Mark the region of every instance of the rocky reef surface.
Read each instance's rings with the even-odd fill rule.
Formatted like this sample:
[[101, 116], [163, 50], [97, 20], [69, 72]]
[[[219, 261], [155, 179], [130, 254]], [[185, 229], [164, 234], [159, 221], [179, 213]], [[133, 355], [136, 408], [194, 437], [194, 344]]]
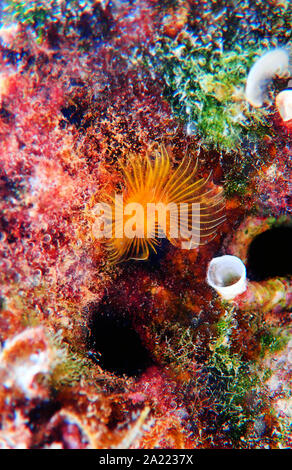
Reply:
[[[249, 71], [259, 58], [271, 50], [283, 50], [291, 63], [291, 1], [229, 0], [141, 0], [29, 1], [9, 0], [0, 4], [0, 343], [0, 448], [102, 449], [205, 448], [291, 448], [291, 372], [292, 350], [291, 327], [291, 212], [292, 110], [287, 100], [284, 115], [275, 98], [284, 90], [290, 91], [291, 68], [281, 73], [276, 62], [270, 81], [263, 80], [264, 105], [254, 106], [246, 100], [245, 87]], [[120, 164], [126, 165], [130, 155], [145, 156], [154, 145], [165, 145], [175, 166], [187, 155], [198, 160], [198, 173], [204, 178], [212, 171], [213, 183], [224, 190], [226, 219], [210, 242], [192, 250], [182, 250], [166, 241], [146, 260], [110, 264], [106, 247], [92, 236], [92, 203], [124, 188]], [[223, 300], [206, 282], [206, 271], [212, 258], [226, 254], [238, 256], [247, 267], [247, 290], [231, 300]]]

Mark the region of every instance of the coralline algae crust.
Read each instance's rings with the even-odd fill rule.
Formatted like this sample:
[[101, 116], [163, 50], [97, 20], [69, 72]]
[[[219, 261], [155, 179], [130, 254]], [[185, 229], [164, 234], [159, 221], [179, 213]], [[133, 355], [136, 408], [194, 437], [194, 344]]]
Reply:
[[[281, 74], [275, 58], [264, 77], [273, 77], [266, 106], [254, 107], [246, 101], [245, 88], [249, 72], [262, 54], [291, 49], [291, 3], [251, 0], [227, 2], [226, 8], [211, 0], [163, 2], [140, 0], [129, 2], [45, 2], [9, 0], [1, 11], [4, 21], [0, 30], [0, 131], [1, 135], [0, 196], [0, 358], [0, 448], [97, 449], [277, 448], [292, 447], [289, 426], [291, 335], [291, 274], [282, 263], [273, 263], [269, 278], [259, 278], [266, 258], [284, 251], [279, 260], [288, 259], [287, 234], [291, 229], [291, 120], [287, 120], [279, 97], [289, 89], [288, 79]], [[212, 171], [213, 185], [224, 188], [226, 219], [208, 244], [186, 251], [163, 239], [159, 250], [143, 261], [133, 260], [112, 266], [105, 246], [92, 236], [94, 204], [126, 189], [121, 166], [128, 167], [130, 153], [145, 161], [151, 147], [163, 145], [171, 150], [168, 163], [175, 170], [185, 158], [198, 159], [198, 177], [204, 181]], [[247, 267], [247, 290], [231, 301], [222, 300], [205, 281], [210, 260], [227, 254], [238, 256]], [[249, 264], [250, 248], [258, 236], [267, 233], [267, 255]], [[283, 71], [287, 69], [287, 52], [281, 52]]]

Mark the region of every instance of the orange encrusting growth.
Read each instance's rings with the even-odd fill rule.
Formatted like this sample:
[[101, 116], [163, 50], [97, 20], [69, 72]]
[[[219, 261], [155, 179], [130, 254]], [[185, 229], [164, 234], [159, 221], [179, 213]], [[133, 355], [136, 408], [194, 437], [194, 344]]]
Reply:
[[[183, 241], [192, 243], [190, 248], [194, 248], [200, 244], [204, 244], [216, 235], [216, 229], [224, 221], [222, 189], [208, 186], [211, 174], [206, 178], [196, 179], [197, 163], [194, 159], [185, 157], [176, 169], [171, 165], [169, 155], [165, 147], [161, 147], [148, 155], [144, 159], [136, 155], [131, 156], [127, 167], [121, 166], [125, 179], [125, 190], [123, 194], [123, 201], [117, 201], [112, 197], [112, 202], [116, 204], [116, 209], [106, 215], [110, 222], [112, 213], [113, 217], [111, 229], [112, 237], [106, 240], [107, 245], [111, 252], [110, 260], [115, 263], [131, 259], [146, 260], [152, 249], [156, 254], [156, 248], [159, 244], [159, 238], [166, 237], [173, 244], [180, 247]], [[115, 236], [125, 225], [130, 218], [122, 209], [130, 203], [139, 203], [144, 209], [140, 219], [136, 217], [136, 231], [140, 235], [133, 238]], [[166, 211], [165, 226], [161, 227], [156, 211], [153, 218], [147, 217], [147, 203], [157, 204], [161, 203], [166, 207], [170, 208], [175, 205], [178, 209], [177, 215], [171, 210]], [[194, 225], [191, 210], [194, 203], [200, 204], [199, 211], [193, 213], [197, 218]], [[193, 232], [200, 240], [194, 243], [190, 236], [190, 226]], [[177, 223], [178, 236], [174, 237], [171, 228]]]

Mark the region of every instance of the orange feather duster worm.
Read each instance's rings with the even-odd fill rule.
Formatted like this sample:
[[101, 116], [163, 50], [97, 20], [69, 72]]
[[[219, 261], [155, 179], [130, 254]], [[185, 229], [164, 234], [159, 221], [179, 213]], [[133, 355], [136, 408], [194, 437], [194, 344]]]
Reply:
[[148, 258], [151, 250], [155, 251], [160, 242], [160, 238], [165, 237], [173, 244], [181, 248], [193, 249], [215, 237], [218, 226], [224, 221], [222, 189], [209, 185], [210, 175], [206, 178], [196, 178], [197, 160], [186, 156], [176, 169], [171, 164], [167, 150], [163, 146], [143, 158], [133, 154], [130, 158], [127, 167], [120, 165], [124, 174], [125, 188], [123, 195], [111, 197], [112, 205], [104, 209], [105, 241], [111, 253], [110, 258], [113, 263], [119, 262], [131, 259], [144, 260]]

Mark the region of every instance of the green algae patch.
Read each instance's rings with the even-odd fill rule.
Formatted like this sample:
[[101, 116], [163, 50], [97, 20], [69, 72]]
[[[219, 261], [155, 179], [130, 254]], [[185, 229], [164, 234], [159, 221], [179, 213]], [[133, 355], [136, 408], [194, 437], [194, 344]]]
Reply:
[[188, 373], [192, 372], [192, 361], [194, 360], [194, 356], [196, 352], [196, 345], [193, 330], [189, 327], [184, 326], [176, 322], [165, 321], [160, 325], [153, 325], [152, 330], [155, 340], [154, 356], [168, 369], [172, 371], [176, 377], [181, 376], [187, 377]]
[[206, 366], [207, 375], [208, 379], [207, 386], [214, 399], [214, 408], [219, 415], [219, 424], [224, 428], [229, 439], [234, 443], [238, 443], [244, 439], [247, 432], [262, 411], [265, 405], [263, 396], [258, 396], [258, 388], [262, 380], [257, 373], [255, 365], [252, 361], [244, 361], [239, 353], [234, 352], [231, 347], [231, 341], [232, 329], [235, 328], [234, 321], [234, 311], [229, 308], [217, 324], [217, 338], [211, 346], [212, 353]]
[[273, 354], [278, 352], [282, 350], [288, 343], [290, 338], [287, 332], [283, 332], [278, 328], [271, 328], [264, 331], [260, 338], [260, 348], [261, 346], [260, 356], [263, 357], [268, 353]]
[[[245, 99], [245, 85], [248, 74], [256, 59], [269, 50], [280, 46], [289, 48], [291, 44], [291, 31], [292, 7], [288, 4], [277, 5], [270, 0], [264, 4], [256, 0], [248, 0], [241, 2], [230, 0], [225, 2], [207, 1], [199, 5], [189, 5], [184, 21], [184, 26], [174, 38], [169, 36], [166, 30], [160, 30], [146, 60], [155, 73], [161, 78], [164, 88], [164, 94], [177, 118], [185, 124], [187, 134], [199, 137], [202, 145], [219, 151], [244, 153], [253, 147], [255, 151], [258, 142], [266, 135], [273, 136], [269, 121], [272, 110], [270, 106], [274, 101], [274, 84], [270, 90], [270, 99], [267, 107], [254, 108]], [[180, 13], [177, 9], [177, 23], [179, 23]], [[262, 22], [261, 31], [257, 30]], [[175, 19], [174, 10], [171, 10]], [[173, 29], [176, 24], [174, 19]]]
[[59, 35], [65, 38], [73, 37], [78, 43], [80, 50], [89, 50], [98, 41], [105, 38], [108, 34], [112, 26], [111, 16], [107, 17], [107, 8], [103, 9], [103, 5], [93, 0], [81, 3], [76, 0], [68, 0], [60, 1], [56, 0], [39, 2], [40, 1], [32, 0], [26, 2], [22, 0], [7, 0], [6, 5], [3, 11], [5, 23], [16, 22], [27, 27], [34, 32], [35, 38], [38, 45], [42, 43], [47, 39], [52, 46], [56, 47], [60, 39]]
[[44, 31], [52, 16], [52, 13], [57, 6], [59, 2], [52, 2], [51, 5], [44, 3], [40, 5], [40, 2], [32, 1], [27, 2], [16, 0], [9, 0], [5, 11], [8, 18], [10, 18], [15, 21], [17, 21], [21, 24], [31, 27], [36, 33], [37, 38], [38, 42], [41, 42], [44, 32]]

